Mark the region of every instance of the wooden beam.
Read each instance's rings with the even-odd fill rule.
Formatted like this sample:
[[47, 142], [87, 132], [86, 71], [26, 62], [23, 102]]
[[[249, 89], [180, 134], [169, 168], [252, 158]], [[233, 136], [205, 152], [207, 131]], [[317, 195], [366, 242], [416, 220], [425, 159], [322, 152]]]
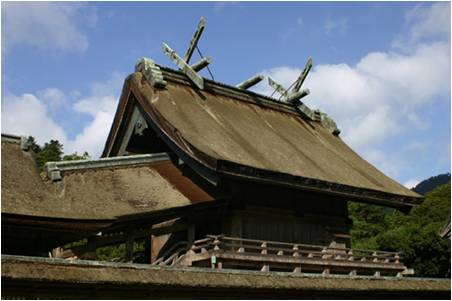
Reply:
[[236, 88], [245, 90], [255, 85], [264, 79], [264, 76], [263, 76], [259, 74], [258, 75], [254, 75], [254, 76], [236, 85]]
[[190, 63], [189, 62], [198, 42], [205, 27], [205, 21], [204, 17], [201, 17], [198, 23], [198, 25], [193, 37], [190, 42], [189, 48], [188, 48], [186, 53], [183, 58], [186, 63]]
[[126, 261], [130, 261], [133, 259], [134, 245], [134, 238], [130, 235], [129, 234], [126, 240], [125, 248], [126, 252], [125, 257], [126, 257]]
[[268, 77], [268, 84], [273, 88], [280, 94], [281, 94], [283, 98], [286, 98], [288, 94], [287, 92], [282, 85], [279, 84], [270, 77]]
[[140, 116], [140, 114], [139, 110], [135, 107], [134, 107], [131, 118], [130, 119], [128, 124], [122, 141], [118, 152], [118, 156], [121, 156], [126, 155], [126, 149], [129, 143], [131, 137], [134, 131], [135, 125]]
[[300, 89], [309, 72], [312, 67], [312, 58], [309, 58], [304, 68], [304, 69], [296, 81], [296, 82], [292, 90], [292, 92], [298, 92]]
[[204, 89], [204, 81], [202, 77], [197, 74], [195, 70], [193, 70], [191, 66], [187, 64], [185, 60], [184, 60], [172, 49], [165, 43], [163, 43], [162, 49], [165, 54], [180, 68], [182, 72], [186, 74], [189, 79], [200, 89]]

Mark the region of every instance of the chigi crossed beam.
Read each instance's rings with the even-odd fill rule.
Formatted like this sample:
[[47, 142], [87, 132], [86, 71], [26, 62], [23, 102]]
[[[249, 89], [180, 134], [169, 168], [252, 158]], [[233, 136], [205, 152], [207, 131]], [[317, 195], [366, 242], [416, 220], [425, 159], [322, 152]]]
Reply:
[[[211, 58], [204, 58], [197, 47], [198, 42], [205, 28], [205, 21], [204, 17], [201, 17], [195, 32], [191, 40], [190, 41], [188, 49], [183, 57], [179, 56], [168, 44], [163, 43], [163, 51], [180, 69], [194, 84], [198, 89], [204, 89], [204, 78], [197, 73], [207, 66], [211, 63]], [[308, 89], [301, 89], [304, 82], [312, 67], [312, 60], [310, 57], [306, 63], [304, 68], [295, 82], [290, 85], [287, 89], [285, 88], [270, 77], [268, 77], [268, 83], [274, 90], [276, 92], [280, 94], [279, 101], [292, 105], [304, 116], [312, 120], [323, 119], [327, 120], [327, 117], [321, 117], [320, 112], [313, 111], [301, 101], [298, 101], [311, 93]], [[264, 79], [264, 75], [258, 74], [234, 86], [239, 89], [246, 90], [260, 82]], [[201, 58], [198, 62], [190, 65], [189, 63], [195, 49], [197, 48]]]
[[[199, 89], [204, 89], [204, 81], [203, 77], [198, 74], [198, 70], [199, 71], [208, 66], [211, 62], [211, 58], [202, 58], [197, 62], [189, 66], [189, 62], [191, 58], [199, 40], [204, 30], [205, 26], [205, 21], [204, 17], [201, 17], [194, 35], [190, 42], [189, 46], [183, 58], [182, 58], [167, 44], [163, 42], [163, 51], [187, 76]], [[258, 74], [236, 85], [237, 88], [242, 89], [247, 89], [253, 86], [262, 81], [264, 77]]]
[[197, 72], [208, 66], [211, 62], [210, 58], [201, 58], [201, 60], [192, 65], [189, 65], [189, 62], [198, 42], [205, 27], [205, 21], [204, 17], [201, 17], [194, 35], [190, 42], [189, 47], [183, 59], [172, 49], [165, 43], [163, 43], [163, 50], [166, 55], [176, 64], [199, 89], [204, 89], [204, 80]]
[[[271, 87], [275, 89], [281, 96], [281, 100], [288, 103], [294, 103], [298, 100], [306, 96], [310, 93], [309, 89], [300, 90], [303, 83], [312, 67], [312, 60], [313, 59], [309, 58], [303, 70], [295, 82], [286, 90], [282, 85], [278, 83], [270, 77], [268, 77], [268, 82]], [[292, 87], [292, 90], [289, 89]]]

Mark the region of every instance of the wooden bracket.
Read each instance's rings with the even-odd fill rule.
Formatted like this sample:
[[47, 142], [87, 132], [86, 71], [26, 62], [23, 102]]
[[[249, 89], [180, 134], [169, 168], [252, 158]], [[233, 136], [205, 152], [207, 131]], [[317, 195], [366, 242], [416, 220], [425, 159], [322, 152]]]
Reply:
[[189, 65], [172, 49], [165, 43], [163, 43], [163, 50], [166, 55], [180, 68], [182, 72], [184, 72], [187, 76], [199, 89], [203, 89], [204, 87], [204, 82], [203, 78], [199, 75], [197, 73], [193, 68]]

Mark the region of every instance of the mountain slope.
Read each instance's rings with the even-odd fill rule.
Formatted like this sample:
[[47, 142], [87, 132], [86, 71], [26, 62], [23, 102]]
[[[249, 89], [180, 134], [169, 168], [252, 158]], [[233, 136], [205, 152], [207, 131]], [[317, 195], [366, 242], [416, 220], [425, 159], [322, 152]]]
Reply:
[[429, 192], [433, 190], [437, 187], [448, 183], [451, 181], [451, 175], [450, 173], [446, 173], [444, 174], [440, 174], [436, 176], [431, 177], [425, 180], [424, 180], [414, 187], [412, 190], [420, 194], [424, 195]]

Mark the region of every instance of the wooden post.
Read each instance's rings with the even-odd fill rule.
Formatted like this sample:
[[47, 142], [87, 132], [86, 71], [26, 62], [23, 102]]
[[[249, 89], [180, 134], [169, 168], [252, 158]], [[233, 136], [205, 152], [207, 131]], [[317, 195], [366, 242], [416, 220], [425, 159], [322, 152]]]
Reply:
[[216, 236], [214, 242], [213, 240], [214, 250], [220, 250], [220, 247], [219, 246], [221, 242], [218, 240], [218, 236], [217, 238]]
[[191, 223], [192, 224], [189, 224], [187, 231], [187, 239], [188, 245], [192, 245], [195, 239], [195, 225]]
[[145, 259], [145, 263], [147, 263], [151, 264], [152, 262], [152, 240], [151, 235], [149, 235], [145, 237], [145, 251], [144, 249], [145, 254], [144, 255]]
[[378, 262], [378, 260], [377, 253], [375, 252], [372, 253], [373, 258], [373, 262]]
[[264, 241], [261, 245], [262, 248], [261, 253], [262, 254], [267, 254], [267, 248], [266, 250], [267, 246], [267, 243], [265, 242]]
[[217, 260], [216, 262], [216, 256], [211, 256], [211, 268], [214, 269], [215, 269], [216, 265]]
[[353, 261], [354, 259], [353, 255], [353, 251], [351, 250], [346, 254], [348, 255], [348, 259], [349, 261]]
[[133, 249], [134, 239], [131, 233], [132, 232], [128, 232], [125, 246], [126, 250], [126, 261], [131, 261], [133, 258]]

